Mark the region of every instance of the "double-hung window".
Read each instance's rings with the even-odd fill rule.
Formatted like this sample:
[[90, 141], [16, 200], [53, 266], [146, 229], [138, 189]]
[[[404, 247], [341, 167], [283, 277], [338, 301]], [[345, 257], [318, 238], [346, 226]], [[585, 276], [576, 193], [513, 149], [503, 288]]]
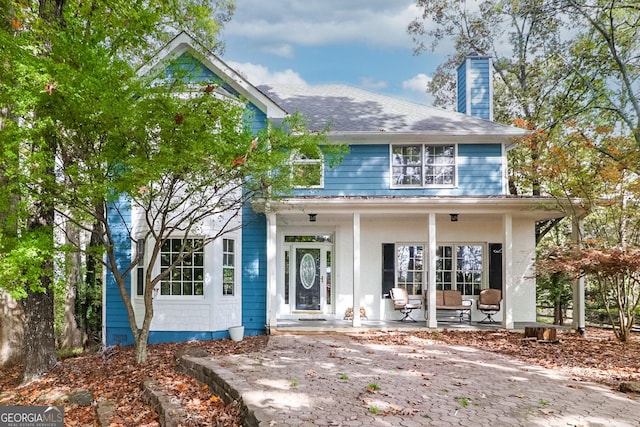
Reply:
[[234, 295], [235, 291], [235, 241], [231, 239], [223, 239], [223, 268], [222, 266], [223, 274], [223, 295]]
[[292, 175], [294, 186], [300, 188], [322, 188], [324, 185], [324, 166], [322, 157], [322, 153], [318, 151], [317, 153], [296, 153], [292, 158]]
[[456, 185], [456, 146], [452, 144], [403, 144], [391, 146], [391, 165], [392, 187], [451, 187]]
[[165, 240], [161, 248], [161, 273], [166, 271], [171, 270], [166, 277], [161, 280], [161, 295], [166, 296], [202, 296], [204, 289], [204, 254], [203, 241], [200, 239], [191, 239], [171, 238]]
[[417, 295], [422, 294], [424, 273], [424, 245], [398, 244], [396, 247], [396, 286], [406, 289], [409, 295]]

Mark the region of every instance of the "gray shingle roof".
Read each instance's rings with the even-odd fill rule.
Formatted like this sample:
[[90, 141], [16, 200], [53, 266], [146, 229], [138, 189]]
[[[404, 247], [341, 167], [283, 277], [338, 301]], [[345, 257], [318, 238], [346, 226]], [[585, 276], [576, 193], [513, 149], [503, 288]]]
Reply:
[[313, 86], [309, 85], [271, 85], [258, 86], [259, 89], [289, 113], [300, 112], [307, 117], [309, 130], [323, 130], [328, 124], [331, 132], [349, 133], [366, 132], [382, 132], [448, 134], [474, 134], [520, 136], [524, 133], [521, 129], [462, 114], [367, 91], [345, 85], [334, 84]]

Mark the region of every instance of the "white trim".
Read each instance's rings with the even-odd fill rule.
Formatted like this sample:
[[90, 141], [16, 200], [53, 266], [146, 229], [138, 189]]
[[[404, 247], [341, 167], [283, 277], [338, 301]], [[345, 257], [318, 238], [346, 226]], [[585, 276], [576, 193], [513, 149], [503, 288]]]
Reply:
[[[452, 270], [450, 270], [452, 277], [451, 281], [452, 289], [456, 290], [458, 286], [457, 273], [461, 270], [458, 270], [458, 248], [463, 247], [480, 246], [482, 249], [481, 286], [480, 289], [489, 289], [489, 242], [475, 241], [472, 242], [468, 241], [460, 240], [458, 241], [453, 241], [437, 242], [436, 249], [436, 254], [439, 247], [450, 247], [452, 251], [451, 259], [452, 263]], [[462, 297], [478, 297], [474, 294], [466, 294], [462, 292]]]
[[281, 120], [288, 115], [286, 111], [254, 86], [250, 82], [184, 31], [175, 37], [156, 53], [153, 58], [136, 71], [139, 76], [151, 76], [167, 65], [167, 62], [177, 58], [185, 52], [191, 53], [223, 80], [260, 109], [273, 121]]
[[[267, 240], [266, 244], [267, 256], [267, 295], [266, 320], [268, 329], [277, 329], [277, 311], [278, 307], [277, 292], [277, 231], [277, 218], [275, 213], [269, 213], [266, 215], [267, 225]], [[283, 260], [284, 258], [284, 249], [283, 251]]]
[[513, 294], [515, 291], [516, 283], [513, 283], [515, 278], [514, 274], [513, 235], [513, 221], [512, 214], [506, 213], [503, 217], [504, 240], [503, 245], [503, 287], [502, 291], [503, 303], [503, 313], [502, 327], [506, 329], [514, 329], [513, 302]]
[[[578, 331], [584, 331], [586, 326], [585, 319], [585, 278], [582, 276], [574, 281], [573, 286], [573, 318], [572, 327]], [[581, 219], [574, 216], [572, 219], [572, 223], [571, 236], [573, 243], [582, 246], [580, 237], [581, 233]]]
[[503, 144], [501, 147], [501, 159], [502, 183], [503, 187], [502, 194], [509, 195], [509, 185], [508, 170], [507, 147]]
[[465, 60], [465, 92], [466, 90], [465, 99], [466, 103], [465, 114], [470, 116], [477, 117], [472, 114], [472, 110], [471, 85], [472, 87], [471, 80], [471, 57], [467, 57]]
[[427, 326], [430, 328], [437, 328], [436, 301], [436, 257], [437, 247], [436, 224], [436, 220], [435, 213], [431, 212], [428, 217], [428, 269], [427, 274], [428, 288], [428, 307]]
[[[389, 143], [389, 189], [451, 189], [458, 188], [458, 177], [459, 173], [458, 168], [459, 164], [458, 157], [458, 143], [452, 142], [441, 142], [437, 143]], [[425, 184], [427, 163], [425, 163], [426, 151], [425, 147], [432, 147], [435, 146], [453, 146], [454, 150], [453, 159], [454, 178], [452, 184]], [[420, 146], [420, 157], [421, 179], [421, 184], [415, 184], [405, 185], [401, 184], [395, 184], [393, 172], [393, 148], [399, 146], [416, 146], [416, 145]]]
[[353, 300], [352, 304], [353, 310], [353, 314], [352, 327], [361, 327], [361, 320], [359, 311], [360, 305], [361, 271], [361, 231], [360, 214], [354, 211], [353, 216]]
[[321, 157], [317, 159], [301, 158], [296, 155], [291, 155], [291, 173], [292, 175], [296, 173], [296, 167], [300, 165], [317, 165], [320, 169], [320, 183], [317, 185], [297, 185], [293, 188], [300, 189], [313, 189], [324, 188], [324, 157], [322, 153], [320, 155]]
[[489, 84], [489, 120], [492, 121], [494, 120], [494, 92], [493, 65], [493, 61], [490, 56], [488, 59], [488, 70], [489, 76], [488, 74]]
[[348, 143], [353, 145], [364, 144], [376, 144], [381, 145], [393, 143], [459, 143], [470, 144], [503, 143], [509, 148], [514, 146], [514, 139], [522, 138], [531, 132], [511, 126], [503, 126], [504, 129], [499, 132], [492, 130], [484, 130], [480, 128], [468, 131], [456, 130], [449, 132], [436, 131], [406, 132], [383, 132], [385, 131], [373, 132], [364, 131], [356, 132], [328, 132], [327, 137], [329, 142], [341, 143]]
[[[566, 213], [558, 208], [558, 201], [552, 198], [536, 197], [497, 196], [493, 197], [445, 197], [441, 196], [423, 197], [411, 197], [406, 197], [315, 197], [311, 199], [301, 198], [288, 198], [270, 201], [267, 207], [268, 211], [296, 215], [312, 211], [319, 214], [327, 213], [351, 215], [356, 208], [362, 214], [422, 214], [429, 212], [446, 215], [454, 212], [460, 215], [469, 214], [483, 215], [484, 214], [497, 215], [509, 212], [521, 217], [539, 220], [564, 217]], [[265, 210], [264, 201], [256, 201], [253, 208], [258, 212]]]

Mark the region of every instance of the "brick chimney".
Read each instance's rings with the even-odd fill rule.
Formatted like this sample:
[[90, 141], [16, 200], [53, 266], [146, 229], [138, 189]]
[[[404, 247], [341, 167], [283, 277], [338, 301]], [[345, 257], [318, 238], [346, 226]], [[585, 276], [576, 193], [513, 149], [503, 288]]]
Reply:
[[474, 52], [468, 54], [464, 61], [457, 67], [457, 90], [458, 112], [470, 115], [487, 120], [493, 120], [493, 93], [492, 62], [491, 58], [487, 56], [481, 56]]

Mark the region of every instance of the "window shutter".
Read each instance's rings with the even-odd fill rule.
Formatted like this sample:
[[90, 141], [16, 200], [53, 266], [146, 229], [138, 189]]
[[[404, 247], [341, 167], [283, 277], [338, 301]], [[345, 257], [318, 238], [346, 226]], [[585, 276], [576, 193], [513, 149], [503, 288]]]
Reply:
[[390, 290], [394, 287], [395, 283], [395, 244], [391, 243], [387, 243], [382, 245], [382, 298], [389, 298]]
[[497, 289], [502, 291], [503, 287], [502, 260], [502, 243], [489, 243], [489, 288], [493, 289]]

